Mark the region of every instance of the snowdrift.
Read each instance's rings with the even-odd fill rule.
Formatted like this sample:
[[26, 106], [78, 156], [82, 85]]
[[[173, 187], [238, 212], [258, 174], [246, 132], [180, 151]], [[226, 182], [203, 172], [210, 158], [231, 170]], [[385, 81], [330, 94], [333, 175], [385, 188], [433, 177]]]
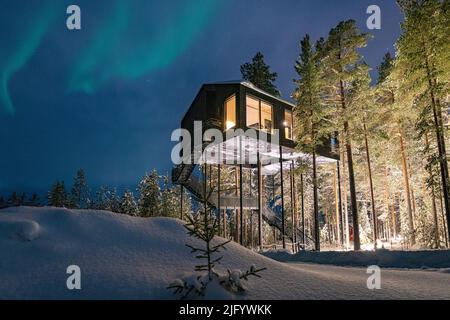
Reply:
[[[173, 299], [172, 291], [165, 289], [173, 280], [186, 273], [192, 273], [194, 266], [198, 261], [191, 254], [185, 243], [196, 244], [195, 240], [188, 237], [181, 221], [162, 218], [142, 219], [100, 211], [20, 207], [0, 210], [0, 299]], [[246, 284], [248, 291], [246, 295], [234, 297], [240, 299], [355, 299], [394, 298], [433, 298], [432, 293], [422, 290], [409, 290], [408, 282], [385, 283], [385, 290], [371, 291], [367, 289], [365, 269], [356, 269], [351, 271], [353, 278], [342, 277], [331, 269], [329, 273], [318, 272], [313, 268], [301, 268], [272, 260], [231, 242], [223, 254], [222, 268], [246, 270], [251, 265], [268, 268], [261, 274], [263, 279], [252, 279]], [[68, 290], [66, 286], [68, 265], [78, 265], [81, 270], [81, 290]], [[450, 279], [447, 274], [422, 271], [421, 277], [429, 283], [443, 283], [442, 278], [431, 278], [433, 273]], [[434, 298], [450, 297], [450, 292], [446, 295], [441, 292]], [[209, 299], [221, 298], [213, 295]]]

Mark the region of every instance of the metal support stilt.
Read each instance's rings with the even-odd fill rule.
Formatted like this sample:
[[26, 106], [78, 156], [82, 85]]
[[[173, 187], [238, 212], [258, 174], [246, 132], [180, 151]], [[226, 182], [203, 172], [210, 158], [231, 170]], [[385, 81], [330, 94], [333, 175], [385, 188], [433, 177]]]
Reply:
[[262, 220], [263, 200], [262, 189], [263, 183], [262, 178], [263, 180], [262, 174], [260, 156], [259, 150], [258, 149], [257, 156], [257, 164], [258, 186], [258, 245], [260, 250], [264, 249], [263, 248], [263, 239]]
[[217, 200], [218, 206], [217, 204], [218, 215], [217, 220], [218, 218], [218, 233], [220, 236], [221, 232], [221, 166], [219, 163], [217, 167], [218, 171], [218, 175], [217, 192]]
[[292, 252], [295, 252], [295, 220], [294, 201], [294, 162], [293, 160], [289, 167], [289, 179], [290, 185], [291, 209], [292, 229]]
[[283, 176], [283, 160], [282, 151], [282, 147], [280, 144], [279, 148], [280, 158], [279, 157], [280, 165], [280, 170], [281, 190], [281, 212], [282, 218], [281, 216], [282, 222], [282, 241], [283, 249], [287, 248], [286, 247], [285, 236], [285, 225], [284, 206], [284, 195]]
[[338, 203], [339, 209], [340, 225], [340, 229], [339, 231], [341, 235], [340, 237], [341, 241], [341, 245], [344, 245], [344, 220], [342, 206], [341, 184], [340, 166], [340, 163], [341, 162], [337, 161], [337, 170], [338, 190], [338, 199], [339, 205]]
[[240, 244], [243, 245], [243, 175], [242, 154], [242, 137], [240, 137], [240, 149], [239, 156], [240, 154], [239, 163], [239, 179], [240, 195], [239, 193], [240, 199], [240, 222], [239, 231], [240, 229], [239, 240]]
[[184, 216], [183, 218], [183, 197], [184, 189], [183, 185], [180, 185], [180, 220], [183, 220]]
[[305, 224], [304, 205], [304, 181], [303, 174], [302, 172], [300, 179], [301, 179], [300, 184], [301, 182], [301, 207], [302, 225], [303, 250], [306, 250], [306, 231]]

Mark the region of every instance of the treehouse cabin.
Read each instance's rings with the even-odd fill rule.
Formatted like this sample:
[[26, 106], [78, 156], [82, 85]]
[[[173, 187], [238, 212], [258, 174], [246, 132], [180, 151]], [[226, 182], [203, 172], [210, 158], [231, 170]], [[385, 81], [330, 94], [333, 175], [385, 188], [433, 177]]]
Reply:
[[[210, 206], [220, 221], [222, 235], [231, 238], [240, 243], [252, 247], [255, 241], [261, 248], [264, 243], [262, 231], [264, 222], [277, 230], [284, 248], [287, 240], [304, 248], [311, 244], [301, 223], [299, 208], [296, 204], [297, 193], [293, 170], [300, 165], [312, 160], [312, 156], [296, 151], [295, 146], [293, 104], [267, 93], [246, 81], [230, 81], [203, 85], [182, 120], [181, 128], [189, 132], [191, 151], [180, 155], [183, 160], [181, 164], [175, 166], [172, 172], [172, 182], [186, 188], [195, 199]], [[336, 139], [332, 139], [317, 150], [317, 163], [335, 163], [338, 159]], [[247, 224], [255, 224], [258, 232], [249, 236], [245, 229]], [[211, 129], [215, 131], [214, 138], [205, 138]], [[290, 219], [285, 217], [289, 211]], [[289, 205], [288, 211], [286, 201]]]

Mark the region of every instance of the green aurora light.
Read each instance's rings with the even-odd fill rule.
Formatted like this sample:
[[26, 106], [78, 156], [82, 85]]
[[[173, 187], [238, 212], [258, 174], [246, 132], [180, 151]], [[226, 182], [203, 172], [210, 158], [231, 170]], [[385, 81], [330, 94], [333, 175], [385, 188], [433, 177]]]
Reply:
[[[217, 6], [217, 1], [192, 0], [185, 1], [183, 7], [171, 12], [168, 22], [164, 21], [159, 25], [153, 26], [143, 23], [148, 28], [138, 33], [130, 27], [141, 21], [136, 7], [132, 7], [129, 1], [122, 1], [118, 0], [111, 15], [92, 38], [86, 49], [75, 64], [69, 83], [69, 90], [93, 93], [106, 82], [112, 78], [119, 78], [129, 80], [136, 79], [150, 72], [167, 67], [179, 57], [209, 21]], [[159, 19], [148, 14], [146, 19]]]
[[[188, 47], [197, 36], [211, 20], [220, 0], [184, 0], [175, 4], [169, 2], [172, 10], [163, 7], [163, 13], [158, 12], [162, 7], [167, 6], [167, 2], [158, 2], [117, 0], [113, 2], [105, 2], [106, 10], [110, 10], [99, 23], [97, 29], [92, 31], [83, 29], [84, 10], [90, 9], [81, 5], [82, 17], [82, 30], [73, 32], [91, 32], [88, 40], [79, 50], [71, 64], [67, 85], [70, 92], [82, 91], [89, 94], [94, 92], [103, 85], [113, 78], [128, 80], [136, 79], [150, 72], [170, 66]], [[12, 116], [16, 111], [8, 89], [9, 82], [13, 74], [23, 68], [36, 51], [50, 28], [57, 27], [54, 23], [60, 20], [60, 15], [65, 16], [65, 10], [64, 3], [59, 1], [45, 1], [23, 29], [10, 44], [11, 50], [0, 62], [0, 109]], [[144, 13], [142, 8], [148, 8], [150, 3], [154, 9]]]

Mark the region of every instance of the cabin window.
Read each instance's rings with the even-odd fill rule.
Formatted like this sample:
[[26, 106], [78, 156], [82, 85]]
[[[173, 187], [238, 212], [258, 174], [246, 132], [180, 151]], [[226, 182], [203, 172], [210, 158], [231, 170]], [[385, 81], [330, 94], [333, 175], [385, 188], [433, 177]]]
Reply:
[[284, 113], [284, 123], [283, 123], [285, 130], [285, 138], [291, 140], [293, 140], [293, 115], [291, 110], [287, 110], [287, 108]]
[[232, 96], [226, 100], [225, 105], [225, 116], [226, 130], [232, 129], [232, 128], [236, 127], [236, 96], [234, 95]]
[[249, 96], [247, 96], [246, 101], [246, 119], [247, 119], [246, 123], [248, 128], [258, 129], [259, 131], [260, 127], [260, 123], [259, 118], [260, 120], [259, 109], [259, 100], [256, 99]]
[[272, 109], [272, 105], [269, 104], [263, 101], [261, 101], [261, 122], [262, 120], [261, 126], [261, 130], [266, 132], [268, 133], [272, 133], [273, 127], [273, 122], [272, 113], [273, 115]]
[[246, 109], [247, 121], [246, 123], [248, 128], [251, 128], [264, 131], [272, 134], [273, 126], [273, 107], [268, 103], [254, 97], [247, 95], [246, 100]]

